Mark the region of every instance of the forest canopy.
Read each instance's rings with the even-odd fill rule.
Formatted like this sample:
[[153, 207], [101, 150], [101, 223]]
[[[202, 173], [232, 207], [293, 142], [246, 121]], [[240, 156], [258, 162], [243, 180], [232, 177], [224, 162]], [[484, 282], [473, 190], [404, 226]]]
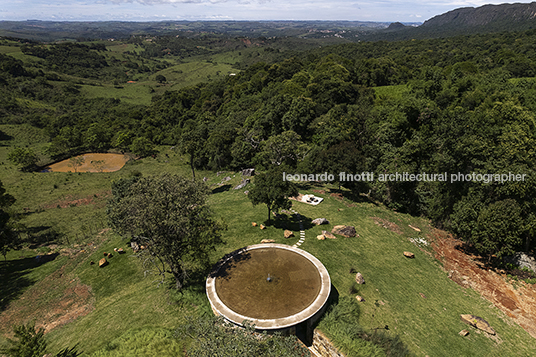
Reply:
[[[255, 167], [259, 170], [269, 170], [275, 167], [294, 173], [348, 173], [373, 172], [377, 174], [406, 173], [410, 175], [442, 173], [468, 175], [508, 174], [525, 175], [524, 180], [492, 181], [395, 181], [338, 181], [357, 195], [363, 193], [395, 210], [429, 217], [436, 226], [446, 228], [491, 257], [534, 248], [536, 180], [533, 172], [536, 162], [536, 80], [536, 30], [526, 32], [465, 36], [442, 39], [389, 42], [367, 42], [329, 46], [295, 53], [284, 59], [270, 51], [258, 51], [256, 63], [250, 59], [241, 65], [244, 70], [235, 76], [222, 76], [216, 80], [154, 96], [150, 105], [128, 105], [117, 99], [87, 98], [80, 94], [80, 86], [68, 76], [126, 81], [125, 69], [140, 72], [166, 68], [149, 59], [163, 57], [162, 48], [168, 46], [170, 55], [195, 47], [190, 40], [156, 36], [150, 43], [136, 42], [143, 54], [129, 53], [122, 62], [106, 57], [106, 46], [77, 44], [29, 45], [23, 47], [23, 52], [38, 59], [33, 65], [7, 55], [0, 55], [0, 111], [2, 123], [17, 124], [26, 123], [45, 130], [50, 140], [47, 152], [53, 158], [84, 151], [133, 150], [149, 154], [155, 145], [179, 145], [188, 156], [192, 169], [201, 168], [215, 170]], [[22, 100], [36, 101], [47, 105], [25, 107]]]

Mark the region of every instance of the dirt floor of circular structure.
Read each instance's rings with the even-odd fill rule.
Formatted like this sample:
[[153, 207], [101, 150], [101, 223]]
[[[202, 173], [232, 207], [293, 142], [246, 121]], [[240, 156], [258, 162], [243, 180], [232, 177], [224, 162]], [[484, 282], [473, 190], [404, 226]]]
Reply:
[[44, 171], [49, 172], [112, 172], [120, 170], [125, 165], [127, 161], [131, 159], [130, 155], [107, 153], [89, 153], [87, 154], [81, 155], [55, 163], [46, 167]]
[[221, 267], [215, 282], [217, 294], [223, 303], [229, 308], [239, 314], [257, 319], [277, 319], [297, 314], [311, 305], [315, 300], [320, 292], [322, 283], [320, 274], [314, 264], [306, 258], [290, 250], [266, 248], [251, 250], [246, 253], [239, 259], [230, 259]]

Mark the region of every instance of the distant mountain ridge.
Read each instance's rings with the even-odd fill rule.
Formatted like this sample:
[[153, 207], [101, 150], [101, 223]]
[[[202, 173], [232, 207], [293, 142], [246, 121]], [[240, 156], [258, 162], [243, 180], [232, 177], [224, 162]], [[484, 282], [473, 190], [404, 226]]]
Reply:
[[480, 7], [465, 7], [456, 9], [434, 17], [424, 22], [421, 26], [415, 27], [390, 26], [385, 30], [370, 34], [365, 40], [400, 40], [434, 38], [484, 33], [519, 31], [523, 31], [531, 29], [536, 29], [536, 2], [530, 3], [520, 3], [493, 5], [484, 5]]
[[506, 20], [516, 23], [521, 23], [530, 22], [536, 25], [536, 2], [526, 4], [518, 3], [511, 4], [487, 5], [475, 8], [471, 7], [459, 8], [434, 17], [424, 22], [421, 26], [424, 28], [432, 26], [446, 26], [467, 27], [484, 26], [495, 23], [501, 23]]

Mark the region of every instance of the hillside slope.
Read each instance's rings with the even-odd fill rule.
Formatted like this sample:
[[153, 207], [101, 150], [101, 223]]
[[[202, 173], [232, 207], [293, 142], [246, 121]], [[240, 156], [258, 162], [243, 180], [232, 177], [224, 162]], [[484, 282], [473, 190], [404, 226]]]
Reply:
[[434, 38], [481, 33], [486, 33], [529, 30], [536, 27], [536, 2], [526, 4], [516, 3], [512, 4], [490, 5], [486, 5], [479, 7], [468, 7], [458, 8], [440, 15], [435, 16], [428, 20], [418, 27], [390, 27], [382, 32], [371, 33], [368, 40], [394, 40]]

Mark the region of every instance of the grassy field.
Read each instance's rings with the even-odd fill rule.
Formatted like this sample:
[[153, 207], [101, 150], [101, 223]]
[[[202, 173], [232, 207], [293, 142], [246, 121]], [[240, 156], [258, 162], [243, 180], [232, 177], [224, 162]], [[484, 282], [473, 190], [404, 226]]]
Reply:
[[[47, 334], [52, 352], [74, 345], [87, 356], [127, 356], [182, 355], [183, 343], [173, 338], [174, 328], [195, 316], [211, 314], [202, 279], [178, 293], [156, 284], [152, 276], [144, 277], [142, 264], [129, 250], [127, 243], [107, 228], [105, 206], [113, 180], [139, 173], [146, 175], [168, 172], [191, 176], [186, 160], [168, 147], [162, 147], [158, 156], [128, 163], [122, 170], [111, 173], [22, 173], [7, 161], [7, 154], [14, 145], [29, 145], [39, 152], [47, 140], [40, 131], [16, 126], [1, 126], [1, 130], [12, 139], [0, 142], [0, 180], [17, 201], [14, 207], [36, 243], [8, 254], [7, 261], [0, 262], [2, 278], [0, 326], [2, 335], [0, 343], [9, 335], [11, 324], [32, 321], [50, 326], [73, 306], [85, 312], [60, 323]], [[294, 201], [293, 208], [302, 215], [306, 236], [301, 248], [315, 255], [328, 268], [338, 300], [349, 299], [355, 304], [354, 318], [367, 331], [388, 326], [384, 333], [400, 339], [415, 356], [531, 356], [535, 341], [522, 329], [473, 290], [462, 288], [449, 279], [439, 263], [431, 256], [429, 245], [416, 246], [408, 238], [428, 239], [429, 223], [424, 219], [390, 211], [380, 205], [358, 197], [354, 202], [347, 193], [328, 186], [301, 186], [300, 193], [313, 193], [325, 199], [318, 207]], [[297, 220], [291, 216], [267, 222], [266, 206], [252, 206], [243, 190], [232, 189], [241, 181], [241, 175], [233, 172], [198, 172], [197, 177], [206, 177], [213, 190], [209, 202], [218, 218], [222, 218], [229, 228], [224, 235], [225, 244], [213, 251], [212, 262], [216, 262], [223, 255], [243, 246], [259, 243], [263, 239], [273, 239], [278, 243], [293, 245], [299, 238]], [[458, 331], [469, 328], [458, 317], [469, 312], [488, 320], [498, 334], [494, 338], [470, 328], [471, 334], [465, 338], [458, 335]], [[359, 237], [320, 241], [315, 236], [339, 224], [355, 225]], [[357, 354], [345, 341], [345, 332], [336, 325], [320, 322], [319, 327], [352, 356]], [[118, 247], [126, 249], [128, 254], [114, 254], [106, 268], [90, 265]], [[367, 284], [357, 286], [349, 270], [362, 272]], [[310, 220], [326, 217], [331, 223], [325, 226], [311, 226]], [[296, 237], [287, 239], [282, 235], [285, 228], [294, 230]], [[416, 259], [405, 259], [403, 251], [415, 252]], [[252, 226], [253, 222], [268, 224], [266, 231]], [[355, 294], [363, 295], [365, 302], [357, 303]], [[51, 253], [44, 261], [35, 256]], [[89, 199], [80, 205], [73, 203], [83, 198]], [[420, 227], [420, 233], [407, 226]], [[87, 292], [75, 296], [72, 291]], [[73, 202], [62, 209], [63, 202]], [[50, 308], [68, 306], [58, 311]]]

